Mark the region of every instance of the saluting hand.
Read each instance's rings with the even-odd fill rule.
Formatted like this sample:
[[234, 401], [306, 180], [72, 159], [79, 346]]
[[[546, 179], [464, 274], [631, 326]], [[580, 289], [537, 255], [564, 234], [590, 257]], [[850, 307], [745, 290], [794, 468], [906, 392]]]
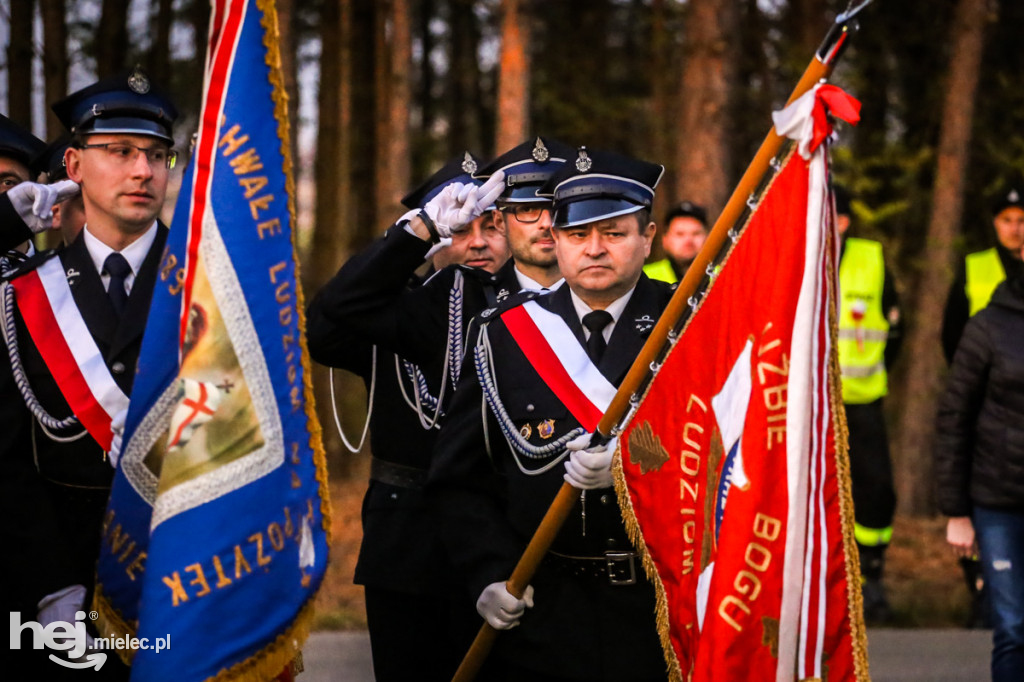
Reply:
[[7, 194], [15, 210], [33, 233], [38, 233], [52, 227], [53, 221], [52, 207], [56, 204], [78, 194], [80, 190], [79, 185], [70, 179], [66, 179], [49, 185], [36, 183], [26, 182], [21, 183], [9, 190]]
[[504, 187], [504, 172], [498, 171], [481, 186], [473, 184], [452, 183], [447, 186], [424, 206], [424, 211], [433, 222], [440, 237], [446, 238], [459, 231], [476, 218], [480, 216], [487, 207], [491, 206]]

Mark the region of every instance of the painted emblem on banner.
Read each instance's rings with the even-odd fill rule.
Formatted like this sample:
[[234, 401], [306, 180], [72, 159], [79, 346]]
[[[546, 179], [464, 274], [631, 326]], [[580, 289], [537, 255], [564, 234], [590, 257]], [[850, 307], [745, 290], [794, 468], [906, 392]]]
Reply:
[[630, 462], [640, 466], [642, 475], [654, 471], [658, 471], [670, 458], [668, 451], [664, 448], [659, 437], [655, 435], [649, 421], [644, 421], [641, 426], [630, 433], [629, 440], [629, 452]]

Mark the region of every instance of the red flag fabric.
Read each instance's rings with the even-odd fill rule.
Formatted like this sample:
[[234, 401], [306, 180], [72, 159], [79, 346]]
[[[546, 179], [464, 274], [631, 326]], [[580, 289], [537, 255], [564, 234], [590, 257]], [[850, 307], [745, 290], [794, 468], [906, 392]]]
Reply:
[[[733, 231], [734, 243], [620, 437], [621, 456], [616, 463], [616, 485], [628, 528], [658, 593], [658, 626], [670, 672], [675, 680], [866, 680], [868, 676], [853, 526], [845, 427], [834, 341], [837, 241], [827, 187], [826, 144], [803, 156], [795, 143], [755, 208]], [[796, 131], [795, 137], [814, 136], [815, 110], [824, 106], [813, 90], [776, 118], [778, 128]]]

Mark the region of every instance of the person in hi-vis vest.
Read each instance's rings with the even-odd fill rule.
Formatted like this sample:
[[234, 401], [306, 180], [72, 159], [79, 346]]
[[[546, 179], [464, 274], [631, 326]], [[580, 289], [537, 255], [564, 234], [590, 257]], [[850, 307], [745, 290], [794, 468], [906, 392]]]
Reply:
[[855, 519], [855, 535], [860, 555], [865, 617], [872, 624], [891, 620], [891, 612], [882, 582], [885, 553], [891, 539], [895, 499], [891, 460], [881, 399], [887, 394], [887, 369], [896, 355], [901, 338], [898, 298], [891, 276], [884, 262], [882, 245], [876, 241], [846, 236], [851, 223], [849, 194], [843, 188], [835, 187], [836, 226], [842, 238], [839, 275], [840, 307], [838, 348], [844, 401], [849, 433], [849, 450]]
[[666, 255], [663, 259], [651, 262], [644, 266], [643, 271], [649, 278], [673, 284], [681, 280], [703, 245], [708, 233], [706, 212], [704, 208], [690, 201], [683, 201], [673, 206], [668, 212], [664, 221], [665, 229], [661, 243]]
[[961, 336], [969, 318], [986, 307], [996, 287], [1010, 275], [1024, 273], [1022, 254], [1024, 247], [1024, 186], [1017, 186], [1001, 194], [993, 205], [993, 225], [997, 239], [996, 245], [988, 249], [968, 254], [960, 265], [949, 293], [943, 319], [942, 334], [943, 349], [947, 364], [951, 363]]
[[[1021, 257], [1024, 243], [1024, 184], [1000, 193], [992, 208], [993, 226], [998, 241], [993, 247], [966, 255], [959, 267], [948, 295], [942, 326], [942, 345], [947, 364], [951, 364], [964, 329], [970, 317], [986, 307], [997, 286], [1009, 276], [1024, 275], [1024, 262]], [[990, 628], [990, 607], [980, 565], [975, 557], [961, 557], [960, 562], [972, 602], [967, 624], [971, 628]]]

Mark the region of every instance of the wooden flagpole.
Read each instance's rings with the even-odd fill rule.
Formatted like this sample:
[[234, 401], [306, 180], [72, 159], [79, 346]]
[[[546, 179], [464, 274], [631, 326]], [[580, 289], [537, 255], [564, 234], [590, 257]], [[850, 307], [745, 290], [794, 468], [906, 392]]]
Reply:
[[[661, 354], [669, 340], [669, 336], [688, 307], [688, 302], [705, 276], [707, 268], [721, 250], [729, 233], [745, 209], [747, 200], [756, 190], [784, 141], [772, 128], [745, 172], [710, 232], [702, 248], [690, 266], [623, 381], [598, 425], [597, 432], [608, 438], [624, 416], [629, 413], [631, 400], [649, 378], [652, 364]], [[521, 597], [573, 507], [578, 496], [578, 490], [564, 482], [506, 584], [509, 593], [517, 598]], [[788, 105], [810, 90], [816, 84], [830, 75], [850, 36], [858, 27], [854, 17], [872, 1], [868, 0], [838, 17], [787, 101]], [[469, 682], [473, 680], [486, 659], [499, 632], [485, 622], [481, 628], [451, 682]]]

